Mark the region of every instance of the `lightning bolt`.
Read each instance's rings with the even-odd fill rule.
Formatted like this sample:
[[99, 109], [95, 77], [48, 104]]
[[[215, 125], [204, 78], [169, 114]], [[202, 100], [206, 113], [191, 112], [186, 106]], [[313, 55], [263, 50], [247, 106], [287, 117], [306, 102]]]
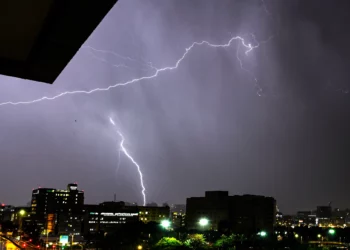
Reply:
[[[120, 145], [120, 149], [124, 154], [133, 164], [136, 167], [139, 174], [140, 180], [140, 184], [142, 188], [141, 192], [143, 197], [143, 206], [147, 205], [146, 204], [146, 196], [145, 191], [146, 191], [143, 180], [143, 175], [141, 169], [139, 165], [129, 153], [125, 147], [124, 148], [124, 143], [125, 139], [122, 133], [117, 129], [117, 132], [120, 138], [121, 138]], [[116, 125], [113, 119], [110, 117], [109, 119], [111, 124], [115, 127], [116, 127]]]
[[261, 0], [264, 10], [267, 15], [271, 15], [271, 14], [267, 8], [266, 4], [264, 0]]
[[97, 56], [93, 52], [101, 53], [106, 54], [110, 54], [124, 60], [129, 60], [127, 61], [133, 62], [141, 66], [145, 66], [149, 69], [141, 68], [139, 68], [143, 71], [148, 71], [151, 69], [155, 69], [151, 63], [149, 62], [145, 62], [143, 63], [133, 58], [125, 56], [123, 56], [113, 51], [105, 50], [100, 50], [87, 45], [84, 45], [80, 48], [88, 49], [90, 53], [89, 54], [95, 59], [104, 63], [106, 63], [113, 67], [119, 68], [121, 67], [129, 69], [133, 69], [131, 67], [124, 64], [112, 64], [105, 59]]
[[121, 150], [119, 147], [118, 154], [118, 162], [116, 172], [117, 174], [120, 168], [121, 162]]
[[[244, 52], [246, 56], [251, 52], [259, 47], [261, 43], [255, 43], [255, 45], [246, 42], [246, 40], [241, 36], [233, 36], [227, 43], [223, 44], [213, 44], [207, 41], [193, 42], [190, 46], [186, 48], [183, 54], [176, 62], [173, 66], [169, 66], [161, 68], [157, 68], [150, 64], [148, 66], [155, 69], [155, 73], [150, 75], [132, 79], [128, 81], [114, 84], [107, 87], [101, 88], [96, 88], [89, 90], [84, 90], [66, 91], [61, 93], [54, 96], [49, 97], [45, 96], [40, 98], [29, 101], [25, 101], [13, 102], [11, 101], [0, 103], [0, 106], [9, 105], [17, 105], [32, 104], [40, 102], [47, 100], [54, 100], [67, 95], [84, 94], [91, 94], [97, 92], [101, 92], [108, 91], [114, 88], [136, 83], [141, 81], [148, 80], [156, 78], [160, 74], [164, 72], [172, 71], [177, 69], [193, 48], [205, 45], [212, 48], [226, 48], [231, 46], [234, 41], [240, 41], [238, 49], [241, 47], [244, 47]], [[237, 59], [240, 62], [241, 68], [253, 75], [250, 71], [244, 68], [242, 61], [239, 57], [237, 51]], [[111, 51], [104, 51], [107, 53], [113, 53], [119, 56], [121, 56]], [[122, 58], [130, 60], [134, 60], [134, 59], [127, 57]], [[257, 83], [256, 77], [254, 77], [255, 82]], [[103, 51], [99, 50], [93, 49], [97, 51]], [[254, 36], [252, 40], [255, 40]]]

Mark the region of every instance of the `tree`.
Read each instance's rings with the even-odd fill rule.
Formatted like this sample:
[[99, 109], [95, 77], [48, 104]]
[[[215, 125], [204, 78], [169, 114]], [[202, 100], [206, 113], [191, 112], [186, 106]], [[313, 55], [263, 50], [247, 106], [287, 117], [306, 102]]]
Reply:
[[184, 245], [192, 249], [198, 250], [201, 249], [205, 249], [208, 245], [204, 236], [202, 235], [204, 234], [192, 234], [188, 236], [187, 239], [184, 243]]
[[222, 249], [234, 249], [235, 247], [235, 239], [233, 235], [229, 236], [227, 236], [223, 235], [222, 237], [215, 242], [214, 246], [219, 248]]
[[170, 237], [164, 237], [154, 246], [158, 249], [165, 249], [169, 250], [176, 249], [180, 248], [183, 244], [178, 240], [176, 238]]

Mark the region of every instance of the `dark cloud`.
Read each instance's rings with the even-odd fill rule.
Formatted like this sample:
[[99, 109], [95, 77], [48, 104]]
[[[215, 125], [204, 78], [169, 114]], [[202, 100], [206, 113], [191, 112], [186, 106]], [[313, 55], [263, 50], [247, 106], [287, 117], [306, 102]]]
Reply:
[[[350, 136], [348, 129], [350, 122], [346, 111], [350, 107], [348, 94], [349, 32], [346, 28], [349, 7], [346, 1], [265, 1], [269, 15], [265, 10], [262, 1], [245, 0], [227, 1], [158, 1], [133, 0], [119, 2], [85, 44], [98, 49], [113, 51], [136, 60], [123, 59], [111, 54], [93, 51], [87, 47], [82, 48], [53, 86], [1, 77], [0, 102], [30, 100], [46, 95], [52, 96], [63, 91], [103, 87], [154, 73], [145, 62], [152, 62], [155, 67], [173, 66], [192, 42], [206, 40], [215, 43], [225, 43], [235, 34], [242, 34], [253, 43], [252, 32], [260, 42], [272, 38], [246, 57], [241, 46], [239, 55], [243, 60], [243, 65], [257, 77], [264, 96], [259, 97], [253, 76], [242, 70], [236, 56], [238, 41], [228, 48], [211, 48], [204, 46], [194, 48], [176, 71], [160, 73], [157, 78], [89, 95], [74, 95], [30, 105], [0, 106], [2, 132], [0, 153], [1, 165], [0, 186], [3, 203], [24, 204], [30, 197], [31, 189], [38, 186], [64, 187], [68, 182], [77, 181], [86, 192], [87, 203], [113, 199], [114, 192], [118, 199], [141, 202], [138, 174], [134, 166], [124, 156], [117, 174], [119, 138], [108, 121], [109, 115], [115, 119], [126, 140], [125, 145], [142, 167], [149, 201], [184, 202], [186, 197], [203, 194], [206, 189], [225, 189], [234, 194], [252, 193], [275, 196], [282, 210], [289, 212], [299, 209], [311, 209], [320, 204], [325, 204], [332, 200], [336, 206], [348, 206], [346, 187], [349, 162], [347, 152]], [[121, 63], [128, 67], [116, 67]]]

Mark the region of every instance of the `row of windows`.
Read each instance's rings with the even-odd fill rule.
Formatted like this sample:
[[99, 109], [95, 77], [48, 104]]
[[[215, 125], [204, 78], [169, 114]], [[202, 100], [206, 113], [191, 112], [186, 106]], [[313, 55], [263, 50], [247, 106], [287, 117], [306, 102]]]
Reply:
[[[94, 221], [99, 220], [99, 218], [97, 217], [95, 218], [91, 218], [91, 220], [96, 220]], [[118, 219], [120, 220], [126, 220], [126, 218], [125, 217], [121, 217], [121, 218]], [[102, 221], [105, 219], [102, 217], [100, 219]]]
[[124, 224], [127, 222], [123, 221], [102, 221], [99, 223], [104, 224]]
[[[124, 224], [127, 222], [125, 221], [100, 221], [101, 224]], [[89, 221], [89, 224], [95, 224], [98, 222], [94, 221]]]

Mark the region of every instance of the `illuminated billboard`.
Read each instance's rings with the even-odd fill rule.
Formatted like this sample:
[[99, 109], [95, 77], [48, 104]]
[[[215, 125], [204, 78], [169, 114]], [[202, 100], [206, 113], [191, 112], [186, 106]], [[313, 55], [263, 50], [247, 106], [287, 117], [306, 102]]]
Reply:
[[68, 242], [68, 235], [62, 235], [61, 234], [59, 243], [63, 245], [67, 244]]

